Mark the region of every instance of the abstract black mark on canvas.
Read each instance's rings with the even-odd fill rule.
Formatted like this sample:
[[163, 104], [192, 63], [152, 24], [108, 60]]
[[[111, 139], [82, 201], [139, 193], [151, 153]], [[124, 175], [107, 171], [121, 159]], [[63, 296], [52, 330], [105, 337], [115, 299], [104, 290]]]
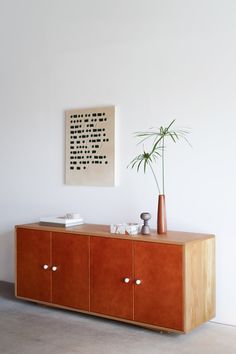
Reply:
[[78, 114], [70, 115], [70, 169], [73, 170], [75, 169], [78, 170], [89, 168], [91, 164], [108, 164], [108, 160], [107, 156], [102, 154], [102, 149], [103, 145], [108, 143], [109, 139], [107, 136], [106, 127], [105, 122], [106, 124], [107, 118], [105, 112], [97, 112], [99, 113], [87, 114]]
[[114, 107], [105, 107], [98, 109], [93, 109], [75, 110], [66, 112], [66, 140], [67, 144], [66, 149], [66, 183], [70, 184], [93, 185], [114, 185], [114, 125], [115, 111]]

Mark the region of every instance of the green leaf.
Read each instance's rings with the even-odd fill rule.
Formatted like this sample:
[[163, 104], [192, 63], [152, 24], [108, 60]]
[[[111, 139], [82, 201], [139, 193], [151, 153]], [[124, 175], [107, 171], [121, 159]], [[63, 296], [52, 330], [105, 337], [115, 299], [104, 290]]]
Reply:
[[144, 145], [142, 153], [133, 158], [128, 166], [132, 168], [136, 167], [138, 173], [142, 165], [145, 174], [149, 166], [152, 173], [159, 192], [160, 190], [158, 182], [154, 171], [153, 166], [156, 163], [158, 163], [158, 160], [161, 156], [160, 163], [158, 166], [162, 175], [163, 185], [164, 187], [164, 177], [163, 179], [164, 171], [164, 153], [166, 149], [166, 145], [169, 140], [176, 143], [182, 139], [184, 140], [191, 146], [186, 136], [186, 135], [190, 133], [188, 129], [174, 129], [175, 118], [173, 119], [167, 127], [160, 126], [160, 128], [153, 127], [146, 131], [139, 131], [134, 133], [134, 137], [138, 139], [138, 145], [142, 143], [143, 145], [147, 142], [150, 142], [150, 148], [148, 152]]

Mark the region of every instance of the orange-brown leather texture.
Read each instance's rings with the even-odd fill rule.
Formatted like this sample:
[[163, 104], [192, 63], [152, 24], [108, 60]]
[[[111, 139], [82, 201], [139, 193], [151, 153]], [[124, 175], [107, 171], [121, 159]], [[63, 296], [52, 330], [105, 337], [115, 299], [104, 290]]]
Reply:
[[70, 234], [68, 233], [52, 233], [52, 265], [57, 266], [57, 270], [52, 273], [52, 303], [89, 311], [89, 237]]
[[[17, 228], [17, 295], [24, 297], [47, 302], [53, 302], [57, 304], [109, 315], [126, 319], [133, 319], [138, 322], [142, 322], [183, 331], [183, 246], [175, 245], [114, 239], [103, 237], [90, 237], [90, 256], [89, 252], [89, 237], [76, 235], [68, 233], [52, 233], [48, 231], [24, 229]], [[51, 271], [52, 264], [58, 267], [56, 272]], [[135, 285], [135, 279], [141, 279], [141, 285]], [[125, 277], [131, 278], [128, 284], [123, 281]], [[89, 279], [91, 291], [89, 309]], [[44, 264], [50, 265], [48, 270], [43, 269]], [[91, 271], [89, 274], [89, 256], [91, 263]]]
[[33, 230], [22, 229], [18, 228], [16, 237], [17, 245], [17, 295], [24, 297], [47, 302], [51, 302], [51, 271], [42, 269], [44, 264], [50, 265], [50, 232]]
[[133, 319], [133, 285], [131, 280], [127, 285], [123, 280], [126, 276], [132, 280], [132, 241], [128, 240], [111, 239], [100, 237], [91, 237], [90, 246], [90, 251], [91, 271], [90, 275], [91, 283], [91, 305], [90, 310], [93, 312], [119, 317], [126, 319]]
[[134, 304], [134, 321], [143, 322], [163, 327], [183, 330], [183, 293], [182, 264], [183, 260], [182, 251], [182, 246], [176, 245], [148, 243], [144, 242], [134, 242], [135, 266], [135, 278], [141, 280], [141, 285], [135, 285]]

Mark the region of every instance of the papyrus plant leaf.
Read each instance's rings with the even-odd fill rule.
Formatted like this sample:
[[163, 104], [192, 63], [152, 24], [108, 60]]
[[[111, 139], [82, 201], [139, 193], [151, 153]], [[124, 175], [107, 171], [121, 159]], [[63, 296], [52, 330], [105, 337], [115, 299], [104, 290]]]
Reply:
[[[176, 120], [172, 120], [168, 126], [166, 127], [161, 126], [160, 128], [151, 128], [147, 131], [134, 132], [134, 136], [139, 139], [138, 145], [139, 144], [143, 143], [143, 150], [142, 153], [133, 158], [127, 167], [136, 168], [137, 172], [139, 172], [142, 166], [145, 174], [148, 167], [150, 168], [155, 180], [158, 190], [160, 194], [164, 194], [165, 190], [165, 145], [168, 140], [177, 143], [181, 139], [183, 139], [191, 146], [186, 136], [190, 131], [186, 129], [173, 129], [174, 124]], [[161, 158], [160, 165], [160, 173], [162, 181], [162, 192], [158, 182], [156, 173], [155, 173], [153, 168], [153, 164], [157, 163], [158, 158]], [[147, 151], [144, 144], [144, 143], [151, 142], [151, 148]]]

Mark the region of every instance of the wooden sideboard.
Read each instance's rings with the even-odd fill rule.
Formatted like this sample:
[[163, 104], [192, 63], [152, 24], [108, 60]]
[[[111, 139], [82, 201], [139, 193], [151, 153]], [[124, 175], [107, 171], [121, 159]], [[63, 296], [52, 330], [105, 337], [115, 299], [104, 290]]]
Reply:
[[165, 235], [159, 235], [154, 232], [148, 236], [138, 235], [134, 236], [109, 234], [109, 225], [100, 225], [86, 224], [69, 228], [41, 225], [36, 223], [16, 226], [16, 296], [19, 298], [117, 320], [156, 329], [184, 333], [188, 332], [215, 316], [215, 239], [213, 235], [170, 231]]

